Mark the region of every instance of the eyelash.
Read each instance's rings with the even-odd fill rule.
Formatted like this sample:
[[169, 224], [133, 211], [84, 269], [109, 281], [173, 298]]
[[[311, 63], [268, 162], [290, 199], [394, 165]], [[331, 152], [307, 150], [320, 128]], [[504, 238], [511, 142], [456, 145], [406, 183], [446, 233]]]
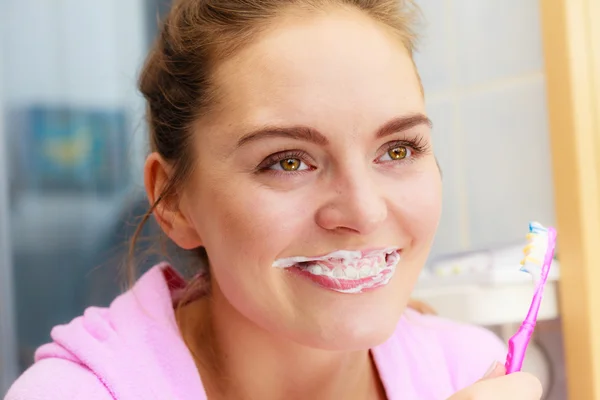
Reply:
[[406, 160], [394, 160], [394, 162], [411, 162], [420, 156], [428, 152], [430, 148], [430, 144], [425, 140], [423, 136], [418, 136], [412, 140], [398, 140], [387, 143], [384, 148], [386, 152], [398, 147], [407, 147], [411, 149], [412, 155], [410, 159]]
[[[291, 150], [289, 151], [284, 151], [270, 155], [265, 160], [261, 162], [257, 168], [256, 167], [257, 172], [264, 172], [277, 174], [292, 175], [304, 173], [315, 169], [310, 166], [309, 158], [306, 152], [299, 150]], [[287, 171], [283, 171], [273, 170], [269, 169], [281, 161], [288, 159], [297, 159], [309, 166], [308, 170]]]
[[[291, 150], [275, 153], [269, 156], [257, 166], [256, 171], [260, 173], [266, 173], [279, 174], [289, 176], [309, 172], [315, 169], [311, 166], [306, 152], [299, 150]], [[405, 139], [392, 141], [384, 145], [385, 153], [395, 148], [404, 146], [410, 148], [412, 154], [409, 159], [386, 161], [390, 163], [412, 162], [420, 156], [428, 152], [430, 147], [429, 143], [427, 143], [423, 136], [418, 136], [414, 139], [409, 140]], [[297, 159], [304, 163], [309, 167], [308, 169], [293, 171], [286, 171], [270, 170], [271, 167], [280, 162], [288, 159]]]

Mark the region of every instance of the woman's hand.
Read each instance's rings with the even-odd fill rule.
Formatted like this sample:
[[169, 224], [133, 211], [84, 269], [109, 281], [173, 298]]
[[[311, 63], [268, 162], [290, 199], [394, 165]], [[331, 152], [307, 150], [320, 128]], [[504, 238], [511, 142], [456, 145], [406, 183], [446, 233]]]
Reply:
[[505, 367], [501, 363], [496, 363], [486, 375], [481, 380], [470, 386], [451, 396], [448, 400], [540, 400], [542, 395], [542, 387], [540, 381], [532, 375], [527, 373], [519, 372], [506, 375]]

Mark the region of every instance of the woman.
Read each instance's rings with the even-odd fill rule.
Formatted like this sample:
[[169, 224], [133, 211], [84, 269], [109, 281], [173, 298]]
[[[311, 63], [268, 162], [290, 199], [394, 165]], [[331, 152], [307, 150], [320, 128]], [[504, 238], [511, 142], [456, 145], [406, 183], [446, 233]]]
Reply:
[[180, 0], [173, 7], [141, 75], [140, 88], [147, 101], [151, 151], [146, 161], [144, 182], [153, 215], [169, 238], [181, 248], [199, 252], [199, 274], [187, 283], [166, 264], [157, 265], [107, 309], [88, 309], [84, 316], [52, 330], [53, 343], [38, 349], [35, 365], [16, 382], [7, 398], [13, 400], [74, 398], [91, 399], [512, 399], [540, 399], [540, 382], [523, 372], [506, 376], [500, 363], [506, 350], [494, 335], [481, 329], [457, 324], [406, 309], [410, 294], [426, 259], [440, 218], [441, 184], [420, 82], [412, 57], [414, 8], [407, 1], [376, 0]]

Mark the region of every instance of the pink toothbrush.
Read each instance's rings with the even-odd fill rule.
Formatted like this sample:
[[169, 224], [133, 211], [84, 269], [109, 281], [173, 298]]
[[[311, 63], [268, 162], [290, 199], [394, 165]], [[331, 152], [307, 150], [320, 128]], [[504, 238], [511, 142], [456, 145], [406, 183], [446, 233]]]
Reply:
[[553, 258], [556, 242], [556, 230], [551, 227], [546, 228], [536, 222], [529, 223], [529, 233], [527, 237], [529, 243], [524, 249], [525, 257], [521, 263], [522, 265], [521, 270], [532, 274], [536, 283], [534, 296], [527, 315], [519, 329], [510, 339], [508, 343], [509, 347], [505, 365], [507, 374], [520, 371], [521, 370], [527, 347], [535, 327], [545, 285]]

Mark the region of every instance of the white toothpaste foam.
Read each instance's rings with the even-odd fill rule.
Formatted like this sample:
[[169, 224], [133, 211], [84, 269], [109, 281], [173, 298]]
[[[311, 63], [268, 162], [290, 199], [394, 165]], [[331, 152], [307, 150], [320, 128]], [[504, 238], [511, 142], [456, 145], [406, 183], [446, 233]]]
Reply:
[[356, 262], [363, 258], [382, 256], [386, 256], [394, 253], [398, 249], [394, 247], [390, 247], [379, 251], [370, 252], [369, 254], [365, 255], [360, 251], [338, 250], [323, 256], [317, 257], [298, 256], [279, 259], [274, 262], [271, 266], [278, 268], [286, 268], [291, 267], [299, 263], [305, 262], [326, 261], [334, 259], [339, 260], [344, 264], [349, 264], [353, 262]]
[[[288, 268], [304, 262], [305, 271], [318, 276], [326, 276], [335, 281], [364, 281], [351, 288], [344, 288], [341, 283], [339, 288], [329, 288], [335, 291], [348, 294], [359, 293], [372, 288], [386, 285], [391, 279], [401, 258], [398, 248], [390, 247], [385, 249], [365, 253], [358, 251], [339, 250], [320, 257], [313, 257], [299, 256], [280, 259], [273, 262], [273, 267], [280, 268]], [[366, 281], [365, 278], [372, 278]]]
[[343, 289], [339, 288], [334, 290], [341, 293], [353, 294], [357, 293], [361, 293], [366, 290], [376, 286], [382, 286], [387, 284], [390, 280], [394, 274], [395, 270], [395, 264], [391, 269], [391, 273], [384, 275], [380, 275], [373, 278], [373, 280], [367, 283], [364, 283], [356, 287], [349, 289]]

